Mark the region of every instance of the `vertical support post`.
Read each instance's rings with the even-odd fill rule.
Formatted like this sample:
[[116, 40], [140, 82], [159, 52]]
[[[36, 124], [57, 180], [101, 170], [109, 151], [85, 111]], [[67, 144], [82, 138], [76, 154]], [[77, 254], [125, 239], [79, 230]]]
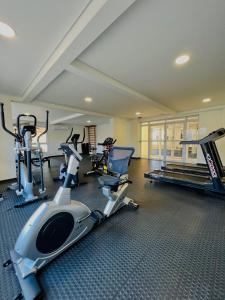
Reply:
[[24, 134], [25, 149], [24, 153], [25, 153], [27, 164], [27, 171], [28, 179], [28, 183], [32, 183], [33, 179], [32, 175], [32, 171], [31, 156], [31, 133], [30, 131], [26, 131], [25, 136]]
[[[182, 154], [183, 162], [186, 163], [187, 159], [187, 155], [188, 151], [187, 153], [187, 147], [189, 146], [182, 144]], [[187, 125], [188, 119], [189, 118], [185, 117], [184, 125], [183, 140], [187, 140]]]
[[16, 149], [17, 153], [16, 157], [17, 163], [17, 178], [18, 186], [18, 190], [20, 193], [22, 189], [21, 180], [21, 153], [20, 146], [21, 146], [19, 141], [16, 141]]
[[166, 163], [166, 159], [167, 147], [167, 125], [166, 127], [167, 124], [165, 120], [164, 125], [164, 139], [163, 144], [164, 150], [163, 148], [164, 152], [163, 158], [165, 163]]
[[209, 142], [201, 144], [201, 147], [207, 164], [211, 177], [211, 178], [215, 191], [220, 192], [220, 191], [224, 191], [224, 186], [222, 181], [222, 177], [223, 171], [222, 171], [220, 163], [218, 163], [217, 158], [218, 160], [217, 154], [219, 154], [215, 152], [216, 146], [214, 141], [209, 141]]

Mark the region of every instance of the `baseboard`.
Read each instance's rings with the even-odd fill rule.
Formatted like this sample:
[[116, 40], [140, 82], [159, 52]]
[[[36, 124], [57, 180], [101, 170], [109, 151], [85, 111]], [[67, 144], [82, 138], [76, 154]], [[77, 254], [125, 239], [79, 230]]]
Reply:
[[139, 157], [132, 157], [132, 159], [142, 159]]
[[11, 178], [13, 179], [9, 179], [1, 180], [0, 183], [10, 183], [17, 180], [16, 178]]

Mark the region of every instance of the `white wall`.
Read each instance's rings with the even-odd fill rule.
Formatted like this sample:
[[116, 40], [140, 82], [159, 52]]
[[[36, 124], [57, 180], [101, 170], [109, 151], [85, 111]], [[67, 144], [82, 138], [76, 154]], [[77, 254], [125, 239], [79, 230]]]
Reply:
[[119, 146], [130, 146], [128, 145], [129, 139], [129, 135], [128, 137], [129, 131], [129, 121], [125, 119], [121, 118], [113, 118], [113, 122], [114, 138], [118, 139], [117, 140], [116, 144]]
[[[130, 146], [135, 148], [134, 157], [140, 157], [140, 123], [139, 119], [129, 120], [121, 118], [113, 118], [106, 124], [98, 125], [96, 131], [97, 144], [103, 142], [106, 137], [111, 137], [117, 140], [116, 145], [121, 146]], [[199, 132], [200, 138], [217, 129], [221, 127], [225, 127], [225, 108], [221, 109], [218, 109], [206, 111], [196, 112], [195, 115], [199, 114]], [[65, 135], [66, 137], [69, 131], [54, 131], [50, 130], [49, 135], [49, 152], [52, 154], [58, 154], [57, 149], [60, 143], [65, 140]], [[217, 142], [219, 152], [221, 156], [224, 166], [225, 164], [225, 138], [224, 138]], [[199, 146], [198, 153], [198, 162], [205, 162], [200, 148]], [[83, 126], [74, 126], [75, 131], [82, 135]], [[102, 147], [98, 145], [97, 151], [100, 152], [102, 151]]]
[[[114, 138], [113, 121], [114, 120], [110, 119], [109, 123], [104, 124], [100, 125], [97, 125], [96, 130], [96, 141], [98, 145], [98, 143], [102, 143], [107, 137], [111, 137]], [[97, 152], [100, 153], [102, 152], [103, 148], [104, 147], [100, 146], [97, 145]]]
[[128, 120], [120, 118], [115, 118], [113, 119], [114, 131], [114, 137], [117, 138], [117, 145], [119, 146], [123, 146], [134, 147], [135, 151], [133, 157], [140, 157], [140, 122], [138, 119]]
[[[83, 136], [83, 126], [77, 126], [79, 125], [71, 126], [60, 126], [54, 125], [56, 126], [50, 126], [47, 137], [48, 145], [48, 155], [53, 155], [62, 154], [62, 151], [58, 150], [58, 147], [59, 149], [61, 143], [65, 142], [69, 134], [72, 127], [74, 128], [73, 133], [77, 133], [80, 134], [80, 140], [82, 140]], [[78, 151], [81, 152], [81, 145], [78, 145]], [[86, 136], [85, 141], [87, 141], [87, 133]], [[60, 129], [58, 128], [62, 128], [65, 127], [65, 129]]]
[[[129, 120], [121, 118], [112, 118], [108, 124], [98, 125], [96, 131], [97, 129], [97, 143], [102, 143], [106, 137], [111, 137], [115, 139], [117, 139], [116, 144], [118, 146], [125, 146], [134, 147], [135, 149], [134, 157], [140, 157], [140, 122], [137, 120]], [[101, 152], [102, 150], [102, 146], [98, 146], [96, 151]]]
[[[116, 145], [121, 146], [131, 146], [135, 148], [135, 156], [140, 156], [140, 123], [136, 120], [131, 121], [121, 118], [113, 118], [106, 124], [98, 125], [96, 135], [97, 133], [97, 143], [103, 142], [106, 137], [111, 137], [117, 140]], [[0, 180], [15, 178], [15, 163], [14, 144], [13, 137], [7, 134], [1, 129], [1, 139], [2, 151], [0, 151], [0, 160], [1, 170], [3, 170], [0, 175]], [[72, 127], [74, 128], [74, 133], [80, 133], [82, 139], [83, 135], [83, 126], [72, 125], [70, 126], [56, 126], [49, 126], [49, 129], [47, 137], [48, 147], [48, 153], [45, 155], [55, 155], [63, 153], [58, 150], [60, 143], [64, 142], [69, 134]], [[5, 104], [5, 109], [7, 124], [10, 127], [12, 123], [11, 109], [11, 105], [9, 102]], [[98, 146], [98, 152], [102, 152], [102, 146]], [[86, 129], [86, 137], [85, 142], [87, 142], [88, 138]], [[81, 152], [81, 147], [79, 146], [78, 150]], [[59, 127], [64, 129], [58, 130]]]
[[[11, 179], [16, 177], [15, 157], [14, 146], [14, 138], [10, 135], [3, 131], [2, 127], [0, 125], [0, 139], [1, 143], [0, 158], [0, 166], [1, 170], [0, 175], [0, 180], [4, 180]], [[11, 130], [12, 130], [12, 122], [11, 107], [11, 103], [7, 102], [2, 99], [0, 99], [0, 101], [4, 103], [5, 115], [6, 126]]]
[[[225, 108], [221, 109], [219, 109], [202, 112], [199, 113], [199, 138], [201, 138], [205, 136], [211, 132], [222, 127], [225, 127]], [[218, 140], [217, 144], [219, 153], [221, 157], [223, 163], [225, 166], [225, 138], [220, 139], [222, 140]], [[199, 146], [198, 153], [198, 162], [201, 163], [205, 163], [205, 160], [201, 150]]]
[[141, 134], [140, 127], [140, 122], [138, 119], [134, 119], [134, 120], [129, 121], [128, 130], [128, 145], [132, 147], [134, 147], [135, 151], [133, 157], [140, 157], [140, 139], [141, 141], [140, 134]]

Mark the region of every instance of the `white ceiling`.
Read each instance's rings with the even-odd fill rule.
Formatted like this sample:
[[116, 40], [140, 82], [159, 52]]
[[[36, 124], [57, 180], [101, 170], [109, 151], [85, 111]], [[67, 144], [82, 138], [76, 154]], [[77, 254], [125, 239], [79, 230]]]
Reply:
[[[80, 60], [132, 87], [145, 95], [166, 105], [177, 111], [189, 110], [203, 107], [201, 99], [205, 97], [213, 97], [213, 102], [209, 105], [216, 105], [225, 104], [225, 27], [225, 0], [172, 0], [168, 1], [160, 0], [139, 0], [94, 43], [79, 57]], [[183, 53], [191, 54], [191, 62], [187, 66], [178, 68], [173, 63], [176, 56]]]
[[[115, 116], [118, 115], [127, 118], [133, 118], [136, 112], [140, 110], [140, 106], [144, 116], [153, 116], [162, 113], [157, 109], [150, 106], [148, 102], [136, 98], [120, 92], [116, 89], [89, 80], [68, 72], [63, 72], [49, 87], [36, 98], [36, 100], [65, 105], [66, 106], [73, 106], [79, 109], [90, 110], [92, 111]], [[85, 103], [84, 98], [90, 95], [93, 99], [93, 103]]]
[[[49, 124], [59, 125], [64, 124], [82, 125], [84, 126], [93, 125], [97, 125], [109, 123], [110, 119], [110, 118], [106, 117], [89, 115], [82, 115], [76, 114], [79, 116], [77, 117], [73, 117], [76, 113], [65, 110], [59, 109], [45, 108], [40, 106], [28, 104], [12, 102], [12, 118], [15, 123], [16, 120], [18, 115], [24, 113], [33, 114], [36, 116], [39, 123], [45, 123], [46, 119], [46, 110], [49, 110]], [[86, 122], [90, 120], [91, 122], [89, 123]]]
[[87, 0], [66, 0], [66, 5], [64, 1], [48, 0], [29, 1], [25, 0], [0, 0], [0, 21], [6, 22], [15, 29], [17, 36], [15, 40], [0, 39], [0, 93], [13, 95], [17, 96], [21, 96], [22, 94], [37, 74], [42, 66], [51, 55], [57, 46], [85, 7], [91, 1]]
[[[66, 124], [79, 125], [87, 126], [94, 125], [99, 125], [106, 124], [110, 122], [110, 118], [97, 116], [89, 115], [84, 115], [77, 118], [73, 119], [67, 121]], [[87, 121], [91, 121], [92, 122], [87, 122]]]
[[[169, 0], [94, 0], [90, 1], [80, 0], [67, 0], [66, 4], [58, 0], [24, 1], [1, 0], [0, 20], [9, 23], [17, 31], [17, 38], [13, 40], [0, 40], [0, 79], [0, 94], [14, 95], [24, 102], [45, 103], [60, 113], [57, 118], [64, 117], [71, 107], [72, 113], [79, 112], [86, 116], [98, 120], [96, 113], [100, 113], [102, 120], [114, 116], [133, 118], [136, 111], [141, 111], [144, 117], [154, 116], [221, 105], [225, 105], [225, 87], [224, 83], [225, 73], [225, 0]], [[187, 52], [191, 57], [190, 63], [179, 68], [174, 65], [175, 56]], [[93, 103], [84, 103], [83, 98], [90, 95], [93, 99]], [[207, 96], [213, 99], [210, 103], [204, 104], [200, 101]], [[68, 122], [74, 122], [71, 118]]]

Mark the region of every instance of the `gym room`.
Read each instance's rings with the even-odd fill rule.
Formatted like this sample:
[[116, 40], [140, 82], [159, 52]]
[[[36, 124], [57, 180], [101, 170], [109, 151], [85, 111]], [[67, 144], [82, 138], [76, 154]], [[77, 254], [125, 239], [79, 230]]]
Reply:
[[172, 299], [225, 299], [225, 79], [225, 0], [44, 0], [0, 0], [0, 211], [0, 300], [121, 299]]

